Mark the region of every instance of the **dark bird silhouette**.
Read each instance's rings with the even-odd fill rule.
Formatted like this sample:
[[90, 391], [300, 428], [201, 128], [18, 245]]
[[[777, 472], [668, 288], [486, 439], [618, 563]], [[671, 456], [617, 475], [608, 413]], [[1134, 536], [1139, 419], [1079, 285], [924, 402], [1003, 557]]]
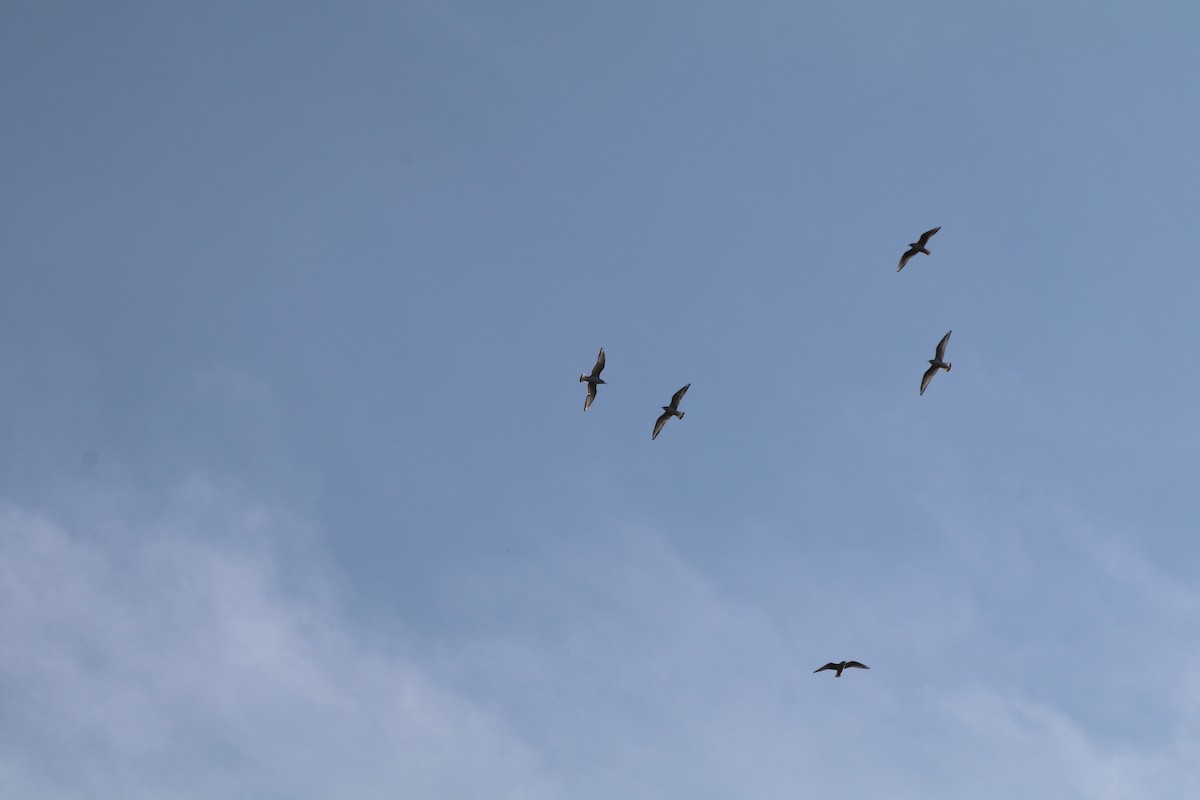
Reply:
[[944, 362], [945, 348], [952, 332], [950, 330], [940, 341], [936, 349], [935, 358], [929, 360], [930, 367], [924, 374], [921, 382], [920, 393], [922, 395], [938, 370], [943, 369], [950, 372], [952, 364]]
[[849, 668], [871, 669], [866, 665], [856, 661], [843, 661], [839, 663], [830, 662], [814, 671], [814, 674], [821, 671], [828, 670], [836, 670], [835, 677], [840, 678], [844, 669]]
[[668, 420], [673, 416], [683, 419], [685, 412], [678, 411], [678, 405], [681, 400], [690, 387], [690, 383], [676, 392], [673, 396], [669, 406], [661, 406], [664, 412], [657, 420], [655, 424], [652, 436], [652, 440], [656, 439], [662, 429]]
[[907, 262], [916, 254], [921, 253], [928, 255], [931, 253], [926, 247], [930, 238], [940, 230], [940, 225], [922, 234], [917, 242], [908, 244], [909, 249], [902, 255], [897, 268], [897, 272], [903, 269]]
[[587, 383], [587, 395], [585, 399], [584, 407], [585, 413], [596, 397], [597, 391], [597, 385], [607, 383], [599, 377], [605, 366], [605, 354], [603, 346], [599, 352], [596, 362], [590, 374], [581, 374], [578, 381]]

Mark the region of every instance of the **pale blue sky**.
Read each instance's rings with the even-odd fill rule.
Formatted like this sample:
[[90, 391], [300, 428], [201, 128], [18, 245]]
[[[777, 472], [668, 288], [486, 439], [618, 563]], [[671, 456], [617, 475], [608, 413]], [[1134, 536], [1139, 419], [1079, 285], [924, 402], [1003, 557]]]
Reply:
[[[0, 20], [0, 637], [0, 793], [32, 798], [795, 798], [829, 791], [894, 798], [1194, 798], [1200, 789], [1200, 598], [1197, 277], [1192, 240], [1200, 202], [1200, 9], [1185, 3], [372, 3], [5, 3]], [[954, 369], [917, 395], [926, 361], [947, 329]], [[603, 345], [608, 383], [585, 416], [580, 382]], [[687, 382], [686, 415], [649, 440], [658, 408]], [[930, 255], [894, 272], [905, 243], [938, 224]], [[838, 679], [812, 669], [845, 658], [873, 666]]]

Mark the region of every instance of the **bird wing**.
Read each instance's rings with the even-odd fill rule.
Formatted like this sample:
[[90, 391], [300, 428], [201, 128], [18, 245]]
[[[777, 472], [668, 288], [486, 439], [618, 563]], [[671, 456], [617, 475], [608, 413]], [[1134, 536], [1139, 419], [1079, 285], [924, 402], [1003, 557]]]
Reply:
[[946, 347], [952, 331], [951, 330], [942, 338], [937, 346], [935, 354], [936, 360], [943, 361]]
[[866, 665], [856, 661], [848, 661], [845, 665], [846, 669], [847, 668], [855, 667], [853, 668], [871, 669]]
[[664, 412], [657, 420], [655, 424], [652, 436], [653, 441], [659, 434], [669, 418], [673, 415], [669, 412]]
[[587, 394], [584, 405], [584, 411], [586, 412], [596, 397], [597, 391], [597, 384], [593, 383], [588, 383]]
[[605, 355], [603, 347], [602, 347], [599, 352], [597, 360], [591, 373], [591, 378], [598, 378], [605, 366]]
[[920, 393], [922, 396], [924, 392], [935, 374], [938, 370], [938, 367], [931, 365], [929, 369], [924, 373], [921, 384]]
[[821, 671], [833, 669], [838, 669], [838, 664], [831, 662], [821, 667], [816, 670], [814, 670], [814, 674]]
[[903, 269], [907, 263], [919, 250], [916, 248], [910, 248], [902, 255], [897, 268], [897, 272]]
[[672, 397], [670, 405], [671, 409], [677, 409], [679, 403], [690, 387], [690, 383], [676, 392]]
[[928, 240], [940, 230], [940, 225], [923, 233], [918, 241], [918, 245], [923, 248], [927, 244]]

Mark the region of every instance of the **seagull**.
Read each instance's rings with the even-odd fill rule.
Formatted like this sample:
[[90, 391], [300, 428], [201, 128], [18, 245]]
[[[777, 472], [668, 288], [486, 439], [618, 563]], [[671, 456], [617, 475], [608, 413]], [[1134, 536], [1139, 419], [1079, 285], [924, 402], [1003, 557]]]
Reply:
[[930, 238], [940, 230], [940, 225], [922, 234], [917, 242], [908, 244], [909, 249], [902, 255], [897, 268], [897, 272], [903, 269], [906, 264], [912, 257], [918, 253], [929, 255], [930, 251], [925, 247]]
[[683, 419], [685, 412], [678, 411], [678, 405], [681, 400], [690, 387], [690, 383], [676, 392], [672, 397], [670, 405], [662, 407], [664, 412], [657, 420], [655, 424], [652, 436], [652, 441], [657, 437], [668, 420], [673, 416]]
[[597, 385], [607, 383], [599, 377], [605, 366], [605, 354], [603, 346], [599, 352], [596, 362], [592, 370], [590, 375], [584, 374], [580, 374], [579, 381], [588, 383], [587, 394], [584, 404], [585, 413], [594, 400], [597, 393]]
[[856, 661], [843, 661], [839, 663], [830, 662], [814, 671], [814, 674], [818, 672], [831, 669], [836, 670], [835, 677], [840, 678], [844, 669], [849, 668], [871, 669], [866, 665]]
[[952, 364], [944, 362], [944, 358], [946, 346], [952, 332], [950, 330], [940, 341], [936, 349], [935, 358], [929, 360], [930, 366], [923, 376], [920, 389], [920, 394], [923, 394], [933, 377], [939, 369], [944, 369], [948, 372], [951, 368]]

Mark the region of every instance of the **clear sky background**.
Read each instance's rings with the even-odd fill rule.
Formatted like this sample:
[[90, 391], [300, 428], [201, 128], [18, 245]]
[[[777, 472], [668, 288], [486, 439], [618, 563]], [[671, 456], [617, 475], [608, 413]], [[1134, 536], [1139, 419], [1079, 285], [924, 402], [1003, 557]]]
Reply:
[[[829, 793], [886, 798], [1192, 798], [1200, 796], [1200, 371], [1195, 240], [1200, 202], [1200, 9], [1191, 2], [643, 2], [73, 3], [12, 1], [0, 13], [0, 795], [25, 798], [784, 799]], [[609, 381], [586, 416], [579, 381], [604, 345]], [[918, 397], [919, 377], [948, 329], [953, 367]], [[650, 442], [659, 407], [687, 382], [686, 415]], [[938, 224], [931, 251], [894, 272], [905, 243]], [[871, 665], [837, 679], [812, 669], [845, 658]]]

